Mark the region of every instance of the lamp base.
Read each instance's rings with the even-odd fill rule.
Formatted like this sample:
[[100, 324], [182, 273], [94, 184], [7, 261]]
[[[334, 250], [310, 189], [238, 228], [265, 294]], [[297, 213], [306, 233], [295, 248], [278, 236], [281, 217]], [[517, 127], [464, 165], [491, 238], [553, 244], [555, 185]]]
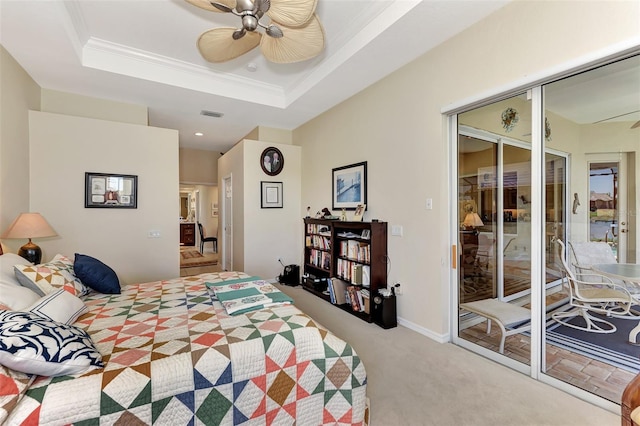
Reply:
[[29, 240], [29, 242], [22, 246], [18, 251], [18, 255], [35, 264], [39, 264], [41, 262], [42, 254], [41, 248]]

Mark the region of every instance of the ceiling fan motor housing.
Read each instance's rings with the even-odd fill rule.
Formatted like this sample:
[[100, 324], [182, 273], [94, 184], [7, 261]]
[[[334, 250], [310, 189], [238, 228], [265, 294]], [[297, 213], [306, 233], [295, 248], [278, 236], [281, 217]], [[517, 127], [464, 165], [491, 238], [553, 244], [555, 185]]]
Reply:
[[258, 24], [258, 19], [253, 15], [248, 14], [242, 16], [242, 24], [244, 29], [248, 31], [253, 31], [257, 28]]

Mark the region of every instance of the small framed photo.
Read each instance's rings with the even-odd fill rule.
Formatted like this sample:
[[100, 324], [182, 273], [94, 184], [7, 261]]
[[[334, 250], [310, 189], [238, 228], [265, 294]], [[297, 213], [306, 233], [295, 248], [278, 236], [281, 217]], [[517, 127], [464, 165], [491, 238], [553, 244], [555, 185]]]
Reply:
[[370, 230], [368, 229], [364, 229], [363, 231], [362, 229], [361, 238], [364, 239], [370, 239]]
[[366, 205], [367, 201], [367, 161], [332, 169], [332, 210], [338, 210], [342, 209], [351, 210], [355, 210], [360, 205]]
[[128, 175], [86, 172], [85, 175], [85, 208], [137, 208], [137, 175]]
[[261, 181], [261, 208], [283, 208], [283, 182], [271, 182]]
[[284, 164], [284, 157], [281, 151], [274, 147], [267, 147], [262, 153], [260, 157], [260, 164], [262, 169], [267, 175], [272, 176], [278, 175], [282, 171]]
[[363, 216], [366, 209], [366, 205], [362, 204], [359, 204], [355, 209], [353, 221], [361, 221], [363, 220]]

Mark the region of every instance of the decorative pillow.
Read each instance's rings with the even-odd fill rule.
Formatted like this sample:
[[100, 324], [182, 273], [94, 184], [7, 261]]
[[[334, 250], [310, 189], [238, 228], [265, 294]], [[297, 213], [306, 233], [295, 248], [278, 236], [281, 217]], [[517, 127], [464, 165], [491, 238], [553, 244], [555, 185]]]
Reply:
[[35, 313], [46, 319], [66, 324], [72, 324], [82, 314], [89, 310], [82, 300], [63, 289], [59, 289], [43, 297], [30, 307], [26, 311]]
[[5, 311], [0, 314], [0, 364], [15, 370], [30, 374], [36, 374], [46, 376], [57, 376], [71, 374], [79, 374], [94, 368], [104, 368], [101, 355], [95, 347], [89, 335], [83, 330], [77, 327], [45, 319], [34, 313], [26, 312]]
[[86, 294], [90, 291], [82, 282], [73, 275], [73, 267], [69, 259], [61, 255], [56, 255], [52, 261], [43, 264], [33, 265], [17, 265], [14, 267], [15, 271], [15, 275], [21, 285], [37, 292], [42, 296], [50, 293], [59, 288], [63, 288], [70, 293], [77, 296], [81, 296]]
[[75, 274], [85, 285], [101, 293], [108, 294], [118, 294], [121, 292], [120, 285], [117, 275], [111, 268], [100, 261], [90, 256], [76, 253], [75, 256], [74, 268]]

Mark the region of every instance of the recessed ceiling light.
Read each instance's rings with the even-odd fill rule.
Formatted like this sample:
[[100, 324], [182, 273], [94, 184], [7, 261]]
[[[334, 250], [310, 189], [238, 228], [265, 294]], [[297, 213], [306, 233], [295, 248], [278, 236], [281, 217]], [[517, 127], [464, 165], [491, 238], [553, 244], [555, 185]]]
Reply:
[[197, 132], [196, 131], [195, 136], [203, 136], [203, 133], [201, 132]]

